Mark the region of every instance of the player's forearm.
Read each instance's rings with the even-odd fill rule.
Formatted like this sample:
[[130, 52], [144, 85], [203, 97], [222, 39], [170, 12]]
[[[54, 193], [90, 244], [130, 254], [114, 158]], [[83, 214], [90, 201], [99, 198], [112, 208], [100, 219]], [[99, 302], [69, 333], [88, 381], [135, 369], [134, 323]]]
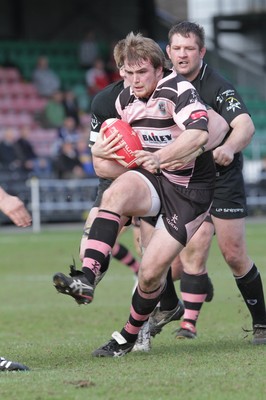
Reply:
[[1, 208], [2, 202], [6, 200], [5, 199], [7, 196], [7, 194], [1, 186], [0, 189], [0, 210]]
[[233, 129], [226, 141], [226, 145], [230, 147], [234, 153], [241, 151], [248, 146], [251, 141], [255, 131], [255, 128], [251, 118], [248, 114], [242, 114], [234, 119], [231, 125]]
[[208, 111], [208, 117], [209, 119], [208, 124], [208, 128], [209, 132], [208, 141], [204, 148], [207, 150], [211, 150], [218, 146], [223, 140], [226, 134], [229, 130], [229, 126], [224, 118], [214, 111], [214, 110], [210, 109]]
[[93, 164], [95, 172], [98, 177], [109, 179], [114, 179], [116, 178], [126, 171], [126, 168], [119, 164], [115, 161], [113, 160], [109, 160], [96, 157], [93, 157]]
[[208, 140], [208, 132], [201, 130], [190, 129], [185, 131], [172, 143], [159, 150], [155, 153], [159, 160], [160, 164], [164, 164], [172, 161], [182, 159], [187, 157], [192, 154], [200, 155], [204, 151], [204, 147]]

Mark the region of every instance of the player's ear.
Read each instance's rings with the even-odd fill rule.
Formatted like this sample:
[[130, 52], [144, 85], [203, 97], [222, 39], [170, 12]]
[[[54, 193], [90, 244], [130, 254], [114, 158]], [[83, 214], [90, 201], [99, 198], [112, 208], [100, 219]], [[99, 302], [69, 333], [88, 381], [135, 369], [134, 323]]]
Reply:
[[169, 43], [166, 47], [166, 52], [170, 60], [171, 60], [170, 53], [170, 46]]
[[160, 66], [156, 68], [156, 76], [159, 78], [162, 73], [163, 69], [163, 68], [164, 67]]
[[206, 47], [203, 47], [200, 51], [200, 55], [201, 59], [203, 59], [206, 53]]

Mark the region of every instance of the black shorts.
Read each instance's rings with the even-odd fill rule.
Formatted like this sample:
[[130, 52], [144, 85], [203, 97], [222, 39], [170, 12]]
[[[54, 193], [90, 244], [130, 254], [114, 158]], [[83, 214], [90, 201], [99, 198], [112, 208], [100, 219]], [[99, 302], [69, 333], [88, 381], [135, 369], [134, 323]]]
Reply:
[[245, 187], [241, 164], [236, 164], [233, 168], [229, 169], [221, 174], [217, 173], [213, 203], [210, 212], [210, 214], [218, 218], [225, 219], [232, 219], [243, 218], [247, 216], [247, 209]]
[[[165, 227], [171, 236], [173, 237], [184, 246], [185, 246], [207, 216], [213, 197], [213, 190], [201, 189], [188, 189], [180, 185], [174, 184], [161, 174], [157, 175], [154, 175], [145, 170], [140, 169], [138, 171], [145, 175], [150, 181], [156, 190], [160, 198], [161, 204], [161, 209], [159, 214], [161, 214]], [[152, 217], [151, 220], [155, 220]]]
[[101, 202], [104, 191], [110, 186], [113, 181], [111, 179], [107, 179], [99, 178], [99, 183], [97, 191], [97, 195], [93, 205], [92, 207], [99, 207]]

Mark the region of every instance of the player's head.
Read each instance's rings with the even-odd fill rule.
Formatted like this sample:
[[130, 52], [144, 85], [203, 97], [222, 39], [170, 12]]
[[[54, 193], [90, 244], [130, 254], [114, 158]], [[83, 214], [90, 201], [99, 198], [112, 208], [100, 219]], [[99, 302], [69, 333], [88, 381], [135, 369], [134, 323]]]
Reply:
[[186, 38], [189, 38], [193, 34], [195, 38], [197, 43], [200, 50], [204, 47], [205, 47], [205, 35], [204, 28], [201, 26], [199, 24], [187, 21], [183, 21], [176, 24], [169, 30], [168, 37], [169, 44], [171, 44], [173, 36], [176, 34], [178, 34]]
[[202, 64], [202, 60], [206, 52], [205, 43], [205, 35], [203, 27], [195, 23], [187, 21], [183, 21], [174, 25], [170, 30], [168, 35], [169, 43], [166, 50], [175, 70], [184, 76], [189, 80], [193, 80], [197, 75]]
[[140, 33], [136, 34], [130, 32], [125, 39], [124, 56], [124, 61], [125, 75], [129, 82], [134, 92], [137, 97], [146, 98], [150, 96], [155, 89], [158, 82], [163, 77], [163, 71], [166, 65], [165, 55], [159, 45], [153, 40], [143, 36]]
[[166, 66], [166, 61], [165, 56], [160, 46], [153, 40], [147, 37], [145, 37], [140, 33], [135, 34], [131, 32], [125, 37], [124, 50], [124, 57], [128, 64], [139, 64], [143, 61], [149, 61], [155, 69], [160, 68], [158, 67], [165, 68]]

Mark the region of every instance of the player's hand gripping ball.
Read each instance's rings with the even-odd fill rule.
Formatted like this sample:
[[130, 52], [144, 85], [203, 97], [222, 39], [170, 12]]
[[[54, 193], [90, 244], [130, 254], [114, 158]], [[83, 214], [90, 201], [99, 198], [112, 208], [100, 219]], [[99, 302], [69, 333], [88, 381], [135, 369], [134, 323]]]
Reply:
[[109, 137], [111, 134], [116, 133], [122, 135], [122, 137], [118, 143], [119, 144], [123, 144], [125, 146], [115, 152], [118, 156], [123, 156], [124, 159], [115, 160], [125, 167], [131, 169], [137, 167], [136, 158], [134, 155], [134, 151], [138, 150], [142, 150], [142, 145], [140, 140], [137, 134], [131, 126], [126, 122], [116, 118], [111, 118], [104, 121], [101, 128], [108, 126], [104, 133], [105, 138]]

